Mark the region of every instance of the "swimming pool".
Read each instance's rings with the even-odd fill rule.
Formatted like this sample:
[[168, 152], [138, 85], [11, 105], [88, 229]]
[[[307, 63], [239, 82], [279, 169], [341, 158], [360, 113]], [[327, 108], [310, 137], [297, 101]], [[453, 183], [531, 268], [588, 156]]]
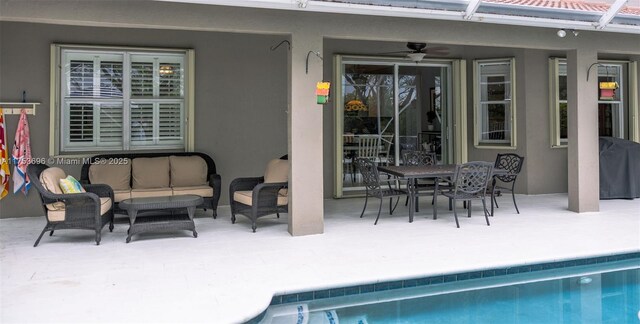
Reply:
[[629, 260], [505, 275], [440, 283], [426, 286], [371, 292], [331, 298], [327, 298], [269, 306], [260, 323], [464, 323], [640, 323], [640, 259]]

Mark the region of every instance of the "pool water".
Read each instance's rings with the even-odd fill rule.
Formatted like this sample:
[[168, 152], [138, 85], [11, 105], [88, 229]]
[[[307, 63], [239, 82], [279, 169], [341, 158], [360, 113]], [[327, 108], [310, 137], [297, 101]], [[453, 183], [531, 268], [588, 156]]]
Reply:
[[[512, 275], [442, 284], [437, 287], [407, 288], [392, 291], [380, 292], [273, 306], [274, 311], [268, 311], [262, 323], [458, 323], [640, 323], [640, 260], [625, 263], [626, 267], [622, 270], [608, 265], [606, 271], [590, 268], [557, 271]], [[287, 309], [293, 310], [287, 316]]]

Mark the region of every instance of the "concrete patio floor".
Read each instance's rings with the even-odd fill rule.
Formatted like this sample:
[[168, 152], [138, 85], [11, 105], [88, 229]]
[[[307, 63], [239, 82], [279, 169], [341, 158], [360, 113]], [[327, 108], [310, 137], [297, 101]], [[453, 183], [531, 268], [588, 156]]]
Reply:
[[137, 235], [130, 244], [125, 243], [127, 224], [119, 223], [112, 234], [105, 227], [101, 245], [96, 247], [91, 232], [70, 230], [56, 232], [53, 237], [45, 235], [37, 248], [31, 247], [45, 223], [43, 217], [0, 220], [0, 323], [52, 322], [180, 322], [236, 323], [255, 317], [269, 305], [272, 295], [488, 268], [640, 251], [640, 199], [600, 201], [600, 212], [578, 214], [567, 211], [567, 195], [517, 196], [521, 214], [516, 214], [509, 196], [499, 198], [500, 207], [487, 227], [478, 202], [474, 204], [472, 218], [466, 218], [461, 206], [460, 230], [456, 228], [452, 212], [447, 211], [445, 200], [440, 199], [439, 220], [432, 220], [429, 199], [422, 199], [420, 212], [413, 223], [408, 223], [407, 208], [401, 204], [392, 217], [388, 215], [387, 200], [378, 226], [373, 225], [378, 205], [374, 199], [363, 219], [359, 218], [364, 199], [325, 200], [325, 234], [292, 238], [287, 232], [287, 214], [278, 219], [274, 215], [259, 220], [257, 233], [252, 233], [247, 219], [239, 215], [239, 222], [232, 226], [228, 207], [219, 207], [219, 217], [214, 221], [208, 212], [196, 219], [198, 238], [185, 231]]

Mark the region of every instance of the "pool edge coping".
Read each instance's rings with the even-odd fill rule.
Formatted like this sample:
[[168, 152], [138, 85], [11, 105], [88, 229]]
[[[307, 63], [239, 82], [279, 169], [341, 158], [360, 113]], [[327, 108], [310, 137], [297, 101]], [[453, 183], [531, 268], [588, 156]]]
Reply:
[[[520, 273], [534, 272], [546, 270], [566, 268], [635, 259], [640, 259], [640, 248], [632, 251], [598, 256], [566, 258], [558, 261], [551, 261], [536, 263], [526, 263], [514, 264], [507, 267], [487, 267], [469, 271], [453, 272], [411, 278], [372, 282], [361, 284], [288, 293], [281, 294], [275, 293], [268, 306], [299, 302], [307, 302], [316, 300], [382, 291], [396, 290], [406, 288], [420, 287], [466, 280], [512, 275]], [[250, 319], [245, 323], [258, 323], [266, 313], [266, 307], [264, 311]]]

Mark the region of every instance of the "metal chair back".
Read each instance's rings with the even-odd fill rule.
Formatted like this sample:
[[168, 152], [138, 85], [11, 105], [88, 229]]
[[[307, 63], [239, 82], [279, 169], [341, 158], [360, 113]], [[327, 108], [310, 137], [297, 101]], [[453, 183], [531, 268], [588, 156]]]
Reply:
[[511, 153], [505, 154], [498, 154], [495, 163], [493, 167], [507, 170], [509, 174], [503, 175], [497, 175], [494, 177], [501, 181], [506, 183], [515, 181], [522, 168], [524, 160], [524, 157]]
[[376, 195], [381, 191], [380, 177], [377, 168], [377, 164], [373, 160], [365, 158], [357, 158], [355, 163], [357, 168], [360, 172], [363, 179], [363, 183], [365, 186], [369, 194]]
[[403, 151], [403, 159], [404, 165], [411, 166], [418, 166], [435, 165], [437, 161], [436, 154], [432, 152], [418, 151]]
[[457, 165], [456, 168], [453, 181], [455, 185], [454, 191], [454, 195], [461, 193], [468, 195], [485, 195], [487, 186], [491, 177], [493, 170], [493, 163], [478, 161], [476, 162], [469, 162], [461, 165]]

